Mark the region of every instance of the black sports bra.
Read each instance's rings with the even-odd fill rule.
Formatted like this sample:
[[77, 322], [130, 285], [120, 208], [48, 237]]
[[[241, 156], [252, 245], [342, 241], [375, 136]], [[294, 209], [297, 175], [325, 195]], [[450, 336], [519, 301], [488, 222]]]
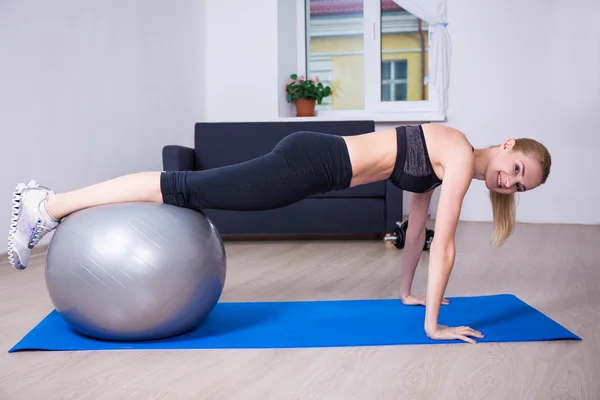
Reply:
[[397, 139], [397, 154], [396, 163], [393, 172], [388, 180], [396, 186], [408, 192], [423, 193], [434, 189], [442, 184], [442, 180], [438, 178], [433, 169], [426, 145], [426, 144], [421, 124], [416, 126], [402, 126], [396, 127]]

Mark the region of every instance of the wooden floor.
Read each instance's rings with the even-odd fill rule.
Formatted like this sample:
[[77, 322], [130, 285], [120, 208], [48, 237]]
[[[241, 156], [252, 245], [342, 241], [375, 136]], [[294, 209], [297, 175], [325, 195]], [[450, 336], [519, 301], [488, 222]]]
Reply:
[[[52, 309], [46, 293], [43, 276], [43, 254], [25, 271], [16, 272], [5, 263], [0, 265], [0, 396], [1, 400], [108, 399], [211, 399], [332, 399], [503, 399], [600, 399], [600, 226], [519, 225], [516, 234], [502, 251], [495, 253], [486, 245], [491, 225], [484, 223], [460, 223], [456, 264], [446, 295], [453, 296], [513, 293], [582, 337], [583, 341], [519, 343], [446, 344], [442, 345], [267, 350], [51, 352], [28, 352], [8, 354], [8, 350]], [[379, 241], [317, 240], [287, 241], [227, 241], [228, 275], [222, 301], [257, 301], [323, 299], [360, 299], [397, 297], [402, 252]], [[424, 254], [415, 279], [415, 290], [424, 291], [428, 258]]]

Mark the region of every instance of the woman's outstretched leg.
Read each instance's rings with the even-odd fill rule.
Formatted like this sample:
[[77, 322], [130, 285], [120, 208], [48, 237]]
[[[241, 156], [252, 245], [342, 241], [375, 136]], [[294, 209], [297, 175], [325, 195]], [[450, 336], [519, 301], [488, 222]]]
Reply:
[[89, 186], [68, 192], [55, 194], [51, 189], [40, 185], [34, 180], [27, 183], [20, 183], [15, 190], [13, 197], [12, 217], [8, 241], [8, 257], [13, 267], [20, 270], [26, 268], [33, 247], [49, 232], [56, 228], [60, 220], [73, 212], [90, 207], [113, 203], [140, 201], [141, 202], [161, 202], [162, 198], [160, 186], [160, 172], [145, 172], [122, 176]]
[[9, 260], [15, 269], [26, 269], [32, 249], [46, 234], [56, 228], [62, 218], [81, 209], [113, 203], [130, 202], [158, 202], [197, 210], [212, 209], [247, 211], [268, 210], [289, 205], [312, 195], [349, 187], [352, 179], [352, 167], [345, 141], [338, 136], [309, 132], [298, 132], [283, 139], [270, 153], [252, 160], [218, 168], [200, 171], [145, 172], [127, 175], [68, 192], [56, 194], [50, 189], [39, 185], [34, 181], [18, 186], [13, 199], [13, 214], [9, 236]]
[[64, 193], [50, 194], [46, 202], [46, 208], [48, 212], [54, 219], [59, 220], [72, 213], [79, 210], [90, 207], [114, 203], [131, 202], [162, 202], [162, 197], [160, 185], [160, 176], [161, 172], [141, 172], [122, 176], [89, 186]]

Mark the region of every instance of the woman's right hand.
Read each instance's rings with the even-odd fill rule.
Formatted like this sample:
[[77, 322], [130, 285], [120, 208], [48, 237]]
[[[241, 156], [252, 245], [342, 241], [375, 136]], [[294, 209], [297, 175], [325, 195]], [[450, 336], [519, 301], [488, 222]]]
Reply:
[[436, 328], [427, 332], [428, 337], [434, 340], [453, 340], [457, 339], [462, 340], [469, 343], [475, 344], [477, 342], [469, 337], [470, 336], [478, 338], [482, 338], [484, 337], [482, 333], [471, 328], [466, 326], [454, 327], [449, 327], [438, 324]]

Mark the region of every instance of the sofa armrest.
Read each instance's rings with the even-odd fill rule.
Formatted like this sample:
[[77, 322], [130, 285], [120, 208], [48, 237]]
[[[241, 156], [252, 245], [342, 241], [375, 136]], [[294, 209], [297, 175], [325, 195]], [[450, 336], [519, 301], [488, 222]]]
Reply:
[[163, 147], [162, 153], [163, 171], [189, 171], [194, 170], [195, 163], [194, 160], [195, 154], [194, 149], [188, 147], [177, 145], [168, 145]]
[[386, 181], [385, 210], [385, 233], [391, 233], [396, 227], [396, 222], [401, 222], [403, 218], [403, 191], [388, 181]]

